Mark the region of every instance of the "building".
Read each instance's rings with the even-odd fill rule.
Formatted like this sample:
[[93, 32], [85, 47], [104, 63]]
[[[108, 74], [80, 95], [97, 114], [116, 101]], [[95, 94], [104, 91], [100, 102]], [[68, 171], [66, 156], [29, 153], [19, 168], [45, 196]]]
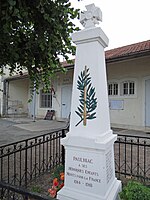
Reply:
[[[106, 62], [108, 85], [108, 89], [110, 112], [111, 123], [113, 127], [127, 128], [141, 130], [146, 130], [147, 127], [150, 127], [150, 40], [106, 51]], [[38, 94], [36, 94], [36, 105], [33, 101], [28, 103], [30, 96], [30, 82], [29, 78], [27, 74], [20, 76], [7, 76], [3, 77], [3, 95], [1, 95], [1, 112], [4, 115], [19, 115], [33, 116], [34, 112], [34, 105], [35, 107], [35, 113], [36, 117], [40, 118], [44, 118], [46, 114], [47, 110], [55, 110], [55, 119], [61, 119], [68, 118], [70, 112], [73, 77], [74, 65], [70, 65], [64, 62], [63, 65], [67, 68], [67, 73], [65, 74], [58, 72], [55, 77], [52, 81], [52, 85], [49, 93], [44, 93], [41, 87]]]

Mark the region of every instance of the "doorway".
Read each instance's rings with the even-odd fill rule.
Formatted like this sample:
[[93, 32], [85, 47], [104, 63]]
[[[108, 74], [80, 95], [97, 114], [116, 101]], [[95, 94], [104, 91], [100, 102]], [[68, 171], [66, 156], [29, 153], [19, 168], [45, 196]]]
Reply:
[[61, 89], [61, 117], [64, 118], [68, 118], [71, 111], [71, 105], [72, 89], [72, 85], [66, 85], [68, 86], [63, 86]]

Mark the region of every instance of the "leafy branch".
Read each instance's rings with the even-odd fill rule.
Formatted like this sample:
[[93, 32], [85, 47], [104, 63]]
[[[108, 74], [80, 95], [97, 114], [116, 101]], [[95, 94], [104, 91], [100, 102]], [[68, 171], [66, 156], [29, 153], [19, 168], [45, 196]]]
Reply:
[[80, 121], [75, 125], [78, 126], [83, 120], [83, 125], [86, 126], [86, 124], [87, 120], [91, 120], [96, 118], [96, 112], [94, 112], [97, 106], [97, 98], [95, 96], [95, 88], [92, 86], [91, 79], [89, 71], [89, 68], [87, 69], [86, 65], [85, 68], [78, 78], [77, 85], [77, 89], [80, 90], [79, 102], [80, 102], [79, 106], [77, 108], [76, 114], [80, 117]]

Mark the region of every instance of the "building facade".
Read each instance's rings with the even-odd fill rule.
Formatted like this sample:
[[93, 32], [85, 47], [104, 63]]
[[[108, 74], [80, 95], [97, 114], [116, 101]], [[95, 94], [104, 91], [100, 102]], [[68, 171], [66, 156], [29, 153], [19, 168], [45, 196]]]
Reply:
[[[150, 40], [142, 42], [110, 50], [105, 52], [107, 73], [108, 89], [111, 124], [115, 127], [141, 130], [146, 130], [150, 125]], [[63, 64], [67, 71], [65, 74], [58, 72], [52, 81], [51, 89], [47, 94], [43, 92], [42, 88], [39, 89], [39, 94], [36, 94], [35, 101], [28, 102], [31, 93], [30, 88], [30, 81], [27, 73], [22, 76], [13, 76], [11, 77], [7, 76], [3, 77], [3, 83], [1, 80], [1, 89], [0, 93], [1, 109], [0, 111], [4, 116], [9, 115], [13, 116], [18, 115], [24, 115], [32, 117], [35, 113], [36, 118], [44, 118], [48, 110], [54, 110], [55, 112], [54, 118], [58, 120], [68, 118], [70, 113], [71, 104], [72, 86], [73, 80], [74, 64], [70, 65], [64, 62]]]

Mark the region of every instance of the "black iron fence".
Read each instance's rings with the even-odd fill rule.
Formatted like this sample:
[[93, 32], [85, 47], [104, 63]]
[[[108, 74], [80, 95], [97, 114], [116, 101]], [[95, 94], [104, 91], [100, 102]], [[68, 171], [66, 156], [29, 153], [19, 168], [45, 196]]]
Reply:
[[150, 185], [150, 137], [143, 137], [124, 135], [118, 135], [117, 141], [115, 143], [115, 161], [116, 175], [119, 179], [126, 178], [130, 179], [131, 178], [137, 179], [142, 182], [146, 184]]
[[[30, 181], [44, 173], [49, 171], [60, 164], [64, 164], [64, 150], [60, 143], [60, 139], [64, 137], [69, 130], [65, 129], [64, 130], [60, 130], [39, 136], [7, 145], [0, 146], [0, 189], [1, 195], [3, 195], [5, 191], [10, 191], [12, 188], [7, 189], [6, 185], [9, 186], [20, 186], [26, 188]], [[146, 137], [139, 137], [123, 135], [118, 135], [118, 139], [115, 143], [114, 152], [115, 150], [115, 161], [116, 175], [119, 179], [126, 178], [136, 178], [145, 183], [150, 183], [150, 138]], [[15, 195], [17, 192], [15, 190]]]
[[32, 200], [53, 200], [55, 199], [49, 196], [43, 195], [28, 191], [28, 190], [15, 186], [12, 186], [12, 185], [1, 182], [0, 181], [1, 194], [0, 198], [4, 200]]
[[22, 186], [26, 188], [29, 182], [43, 173], [47, 172], [54, 168], [56, 166], [62, 164], [64, 164], [64, 150], [61, 144], [60, 143], [60, 139], [66, 136], [67, 129], [65, 130], [60, 130], [39, 136], [24, 140], [6, 145], [1, 146], [0, 149], [0, 182], [4, 182], [13, 185], [18, 186]]

